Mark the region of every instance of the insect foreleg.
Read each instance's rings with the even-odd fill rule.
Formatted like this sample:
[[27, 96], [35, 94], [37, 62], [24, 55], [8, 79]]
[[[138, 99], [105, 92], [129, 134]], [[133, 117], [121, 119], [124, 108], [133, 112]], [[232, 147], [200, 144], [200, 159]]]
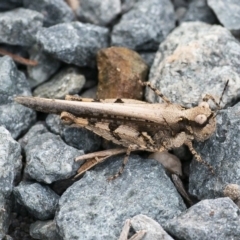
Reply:
[[227, 81], [222, 92], [221, 96], [219, 100], [219, 102], [217, 102], [215, 98], [212, 96], [208, 94], [207, 93], [203, 99], [204, 102], [207, 102], [208, 100], [212, 100], [217, 107], [219, 111], [221, 109], [220, 105], [222, 101], [223, 97], [224, 94], [226, 90], [229, 83], [229, 80], [227, 80]]
[[163, 99], [166, 103], [170, 104], [172, 102], [167, 98], [157, 89], [153, 86], [152, 86], [150, 82], [142, 82], [140, 79], [139, 82], [142, 86], [146, 86], [150, 88], [155, 94]]
[[114, 180], [115, 179], [121, 175], [122, 174], [127, 163], [131, 152], [135, 150], [136, 150], [136, 146], [134, 145], [129, 145], [129, 147], [127, 149], [125, 156], [123, 160], [122, 165], [119, 170], [116, 174], [108, 178], [108, 181]]
[[220, 105], [219, 104], [216, 100], [212, 95], [206, 94], [203, 99], [204, 102], [209, 102], [207, 101], [212, 100], [212, 102], [216, 105], [218, 109], [220, 109]]
[[210, 171], [214, 174], [213, 168], [208, 162], [204, 161], [201, 157], [196, 151], [193, 147], [192, 142], [189, 140], [188, 140], [184, 143], [187, 147], [188, 145], [188, 147], [190, 151], [196, 159], [197, 161], [203, 164], [208, 167]]

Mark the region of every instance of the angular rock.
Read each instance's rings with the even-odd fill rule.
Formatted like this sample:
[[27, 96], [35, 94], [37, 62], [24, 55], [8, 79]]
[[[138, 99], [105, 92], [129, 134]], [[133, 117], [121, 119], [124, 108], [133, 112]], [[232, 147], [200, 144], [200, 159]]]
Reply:
[[103, 0], [105, 1], [99, 0], [82, 0], [80, 5], [76, 12], [78, 17], [80, 21], [89, 23], [97, 25], [105, 26], [111, 23], [121, 12], [121, 1], [119, 0]]
[[137, 99], [142, 100], [143, 96], [143, 89], [141, 85], [138, 81], [139, 77], [142, 81], [146, 81], [148, 71], [148, 67], [139, 54], [129, 49], [121, 47], [112, 47], [100, 50], [97, 55], [97, 59], [99, 76], [99, 81], [97, 93], [97, 99], [116, 98], [126, 98]]
[[[240, 44], [231, 34], [228, 30], [220, 26], [214, 26], [199, 22], [186, 22], [174, 30], [160, 46], [150, 70], [149, 80], [156, 88], [161, 90], [164, 95], [173, 102], [181, 104], [186, 107], [196, 106], [208, 92], [218, 100], [219, 100], [227, 80], [229, 81], [230, 90], [224, 94], [221, 106], [228, 105], [237, 98], [240, 97], [239, 57], [240, 49]], [[160, 100], [153, 91], [147, 88], [146, 95], [146, 99], [150, 102], [160, 102]]]
[[36, 219], [45, 220], [53, 218], [56, 210], [59, 198], [59, 196], [47, 186], [42, 185], [38, 183], [25, 182], [21, 182], [17, 187], [15, 187], [13, 192], [16, 199], [18, 203], [26, 207], [30, 214], [32, 214]]
[[116, 46], [120, 46], [127, 47], [134, 50], [157, 50], [159, 43], [161, 43], [175, 26], [175, 18], [173, 6], [170, 0], [151, 0], [147, 1], [143, 0], [139, 0], [133, 7], [131, 10], [123, 15], [119, 23], [114, 26], [111, 37], [111, 44]]
[[35, 11], [22, 8], [18, 8], [13, 10], [1, 13], [0, 14], [0, 43], [5, 43], [13, 45], [28, 46], [32, 46], [35, 42], [35, 36], [38, 30], [42, 27], [43, 21], [43, 15]]
[[220, 111], [217, 116], [217, 129], [213, 136], [205, 142], [201, 143], [200, 142], [195, 144], [197, 152], [200, 153], [201, 157], [213, 167], [214, 175], [203, 165], [193, 161], [191, 166], [189, 182], [189, 192], [193, 195], [200, 199], [214, 198], [223, 196], [223, 191], [228, 184], [234, 183], [240, 185], [239, 173], [240, 165], [240, 160], [238, 156], [240, 155], [240, 144], [239, 139], [240, 131], [239, 127], [240, 121], [239, 115], [240, 109], [240, 102], [233, 107]]
[[46, 119], [46, 123], [48, 127], [53, 133], [58, 134], [59, 134], [66, 143], [71, 146], [80, 150], [84, 150], [84, 152], [93, 152], [97, 150], [99, 150], [101, 143], [101, 138], [92, 132], [86, 129], [67, 125], [62, 123], [59, 116], [53, 114], [49, 114]]
[[31, 143], [31, 139], [35, 137], [36, 135], [40, 135], [44, 133], [48, 133], [49, 132], [44, 123], [42, 122], [36, 122], [38, 123], [34, 124], [24, 136], [17, 141], [20, 143], [20, 144], [22, 148], [26, 148], [24, 147], [28, 144], [29, 140]]
[[147, 216], [142, 214], [138, 214], [140, 215], [134, 216], [131, 220], [131, 225], [136, 232], [142, 230], [146, 230], [146, 233], [144, 237], [144, 240], [172, 240], [174, 239], [170, 236], [168, 234], [161, 226], [160, 224]]
[[239, 1], [237, 0], [207, 0], [207, 2], [209, 6], [215, 13], [218, 19], [224, 27], [231, 31], [236, 31], [239, 35], [240, 27], [240, 8]]
[[21, 105], [14, 102], [14, 97], [19, 96], [30, 96], [31, 94], [29, 85], [24, 74], [18, 70], [16, 66], [10, 57], [6, 56], [1, 58], [0, 59], [0, 87], [1, 85], [0, 92], [0, 124], [6, 127], [11, 133], [13, 138], [17, 138], [21, 134], [26, 131], [29, 127], [35, 120], [36, 115], [34, 111]]
[[118, 178], [110, 182], [106, 181], [106, 178], [113, 174], [115, 174], [122, 162], [123, 156], [109, 159], [107, 162], [97, 166], [94, 171], [87, 172], [82, 179], [76, 182], [64, 192], [59, 202], [59, 210], [56, 214], [55, 218], [57, 226], [63, 239], [102, 239], [111, 240], [119, 237], [124, 219], [140, 214], [145, 214], [154, 219], [164, 226], [167, 220], [172, 218], [187, 208], [170, 180], [165, 173], [163, 168], [157, 161], [142, 159], [135, 155], [131, 156], [122, 175]]
[[128, 12], [134, 5], [135, 4], [140, 0], [123, 0], [121, 1], [122, 3], [122, 10], [123, 14], [124, 12]]
[[75, 157], [82, 155], [83, 152], [76, 149], [65, 144], [60, 137], [55, 135], [51, 133], [43, 133], [34, 136], [26, 145], [24, 149], [26, 154], [26, 162], [25, 173], [26, 177], [30, 177], [32, 179], [49, 184], [55, 181], [68, 178], [76, 174], [77, 169], [79, 168], [80, 164], [74, 161]]
[[12, 138], [10, 133], [2, 126], [0, 126], [0, 164], [1, 168], [0, 175], [0, 238], [3, 239], [3, 236], [7, 233], [10, 222], [10, 215], [11, 211], [12, 199], [11, 194], [14, 187], [14, 181], [20, 176], [22, 164], [21, 149], [20, 145]]
[[60, 240], [62, 239], [57, 232], [55, 221], [51, 220], [47, 221], [36, 221], [35, 223], [31, 224], [30, 229], [30, 234], [34, 239], [51, 240]]
[[65, 96], [69, 94], [71, 95], [78, 94], [83, 87], [85, 83], [85, 78], [80, 72], [77, 68], [72, 67], [68, 67], [68, 68], [63, 69], [51, 78], [50, 80], [36, 88], [33, 92], [33, 95], [39, 97], [58, 99], [65, 99]]
[[66, 2], [62, 0], [40, 0], [36, 1], [28, 0], [23, 0], [24, 9], [25, 8], [30, 9], [39, 12], [44, 16], [44, 20], [43, 23], [45, 27], [47, 27], [58, 24], [58, 23], [69, 22], [73, 21], [75, 17], [73, 12]]
[[20, 144], [15, 141], [12, 137], [10, 133], [2, 126], [0, 126], [0, 153], [1, 151], [0, 164], [1, 168], [0, 175], [0, 193], [4, 194], [4, 196], [9, 196], [11, 193], [14, 185], [14, 181], [17, 176], [18, 178], [21, 172], [22, 162], [21, 149]]
[[38, 65], [33, 67], [28, 65], [27, 69], [29, 78], [28, 80], [32, 88], [46, 81], [47, 80], [59, 69], [60, 65], [60, 61], [51, 57], [51, 56], [42, 52], [36, 44], [29, 52], [31, 61], [32, 60], [38, 61]]
[[95, 61], [97, 51], [108, 46], [108, 36], [109, 32], [107, 28], [97, 26], [90, 24], [85, 24], [78, 22], [72, 22], [70, 23], [66, 23], [58, 24], [54, 26], [47, 28], [43, 28], [38, 32], [37, 37], [37, 41], [42, 47], [45, 52], [48, 53], [66, 63], [71, 63], [80, 66], [95, 66], [96, 60]]
[[214, 13], [207, 3], [207, 0], [194, 0], [190, 2], [187, 12], [181, 20], [181, 22], [190, 21], [200, 21], [205, 22], [210, 24], [214, 24], [218, 23], [218, 21]]
[[12, 198], [10, 196], [6, 197], [1, 191], [0, 193], [0, 207], [1, 205], [0, 212], [0, 239], [2, 239], [4, 240], [6, 237], [11, 220], [11, 216]]
[[190, 240], [215, 239], [221, 240], [230, 239], [235, 240], [239, 239], [240, 232], [239, 225], [240, 224], [239, 209], [229, 198], [220, 198], [218, 199], [214, 199], [204, 200], [196, 204], [186, 211], [182, 213], [177, 217], [168, 221], [166, 227], [165, 225], [165, 230], [169, 232], [173, 236], [179, 239]]

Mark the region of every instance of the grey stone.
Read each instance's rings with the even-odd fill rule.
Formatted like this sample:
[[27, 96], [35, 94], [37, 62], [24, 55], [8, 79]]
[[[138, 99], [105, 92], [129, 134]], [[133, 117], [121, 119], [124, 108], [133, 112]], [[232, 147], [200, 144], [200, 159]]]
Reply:
[[34, 239], [49, 240], [60, 240], [62, 239], [57, 232], [55, 221], [51, 220], [47, 221], [37, 221], [34, 223], [30, 225], [30, 234]]
[[59, 201], [59, 209], [55, 215], [55, 219], [59, 233], [64, 239], [100, 239], [111, 240], [119, 237], [123, 223], [126, 219], [141, 213], [151, 217], [164, 226], [167, 220], [179, 214], [186, 209], [184, 203], [170, 180], [167, 176], [161, 164], [156, 161], [149, 159], [143, 159], [135, 155], [131, 155], [128, 163], [122, 175], [109, 183], [106, 178], [116, 173], [123, 160], [123, 156], [112, 158], [102, 164], [97, 166], [94, 171], [87, 172], [82, 179], [76, 182], [64, 192]]
[[18, 141], [22, 148], [26, 148], [25, 147], [31, 139], [38, 135], [39, 135], [49, 132], [44, 123], [42, 122], [36, 122], [38, 123], [34, 124], [24, 136], [18, 140]]
[[0, 92], [0, 124], [6, 127], [11, 133], [13, 138], [17, 138], [21, 134], [26, 131], [29, 127], [35, 120], [36, 115], [34, 111], [30, 109], [18, 104], [14, 102], [14, 97], [19, 96], [27, 96], [31, 95], [30, 88], [25, 76], [22, 72], [18, 71], [16, 66], [10, 57], [6, 56], [1, 58], [0, 59], [0, 87], [1, 85]]
[[43, 133], [34, 136], [26, 145], [24, 149], [26, 154], [26, 162], [25, 173], [26, 177], [30, 177], [32, 179], [49, 184], [55, 181], [68, 178], [76, 174], [77, 169], [79, 168], [80, 164], [74, 161], [75, 157], [82, 155], [83, 152], [76, 149], [65, 144], [60, 137], [55, 135], [51, 133]]
[[[149, 81], [169, 99], [175, 103], [179, 103], [186, 107], [196, 106], [208, 92], [217, 99], [219, 99], [226, 83], [229, 79], [229, 89], [224, 95], [222, 106], [229, 104], [240, 96], [240, 66], [239, 62], [240, 52], [240, 44], [231, 34], [228, 30], [220, 26], [212, 25], [200, 22], [186, 22], [174, 30], [160, 46], [150, 70]], [[146, 95], [146, 99], [150, 102], [160, 102], [161, 100], [151, 90], [147, 88]]]
[[134, 216], [131, 220], [131, 225], [136, 232], [142, 230], [146, 230], [146, 233], [143, 239], [146, 240], [173, 240], [173, 238], [167, 234], [159, 223], [145, 215], [141, 214]]
[[21, 159], [22, 159], [21, 154], [21, 149], [20, 144], [15, 141], [12, 137], [10, 133], [2, 126], [0, 126], [0, 164], [1, 168], [0, 175], [0, 193], [6, 195], [4, 196], [8, 196], [11, 194], [14, 184], [14, 179], [20, 175], [21, 171], [22, 164]]
[[208, 168], [194, 161], [191, 166], [189, 182], [189, 191], [192, 195], [197, 196], [198, 199], [214, 198], [223, 196], [223, 191], [226, 186], [231, 183], [240, 184], [240, 161], [239, 157], [240, 153], [240, 141], [239, 137], [240, 133], [240, 120], [239, 116], [240, 108], [240, 103], [239, 103], [233, 107], [219, 112], [217, 116], [217, 129], [213, 136], [205, 142], [201, 143], [200, 142], [195, 144], [196, 149], [203, 159], [213, 167], [214, 173], [212, 175]]
[[212, 9], [215, 13], [218, 19], [223, 25], [225, 27], [229, 30], [233, 31], [237, 31], [239, 34], [240, 28], [240, 8], [239, 1], [237, 0], [207, 0], [208, 4]]
[[30, 9], [39, 12], [44, 16], [44, 20], [43, 23], [45, 27], [47, 27], [58, 24], [58, 23], [69, 22], [73, 21], [75, 17], [74, 18], [74, 14], [72, 10], [65, 1], [61, 0], [40, 0], [36, 1], [28, 0], [23, 0], [24, 9], [25, 8]]
[[12, 199], [11, 194], [14, 187], [14, 181], [20, 176], [22, 164], [21, 159], [21, 148], [19, 144], [12, 138], [10, 133], [2, 126], [0, 126], [0, 184], [0, 239], [3, 239], [8, 230], [10, 223], [10, 216], [12, 203]]
[[194, 240], [213, 239], [224, 240], [228, 239], [235, 240], [239, 240], [240, 232], [239, 223], [240, 225], [239, 208], [228, 198], [220, 198], [218, 199], [214, 199], [204, 200], [198, 203], [179, 215], [179, 216], [173, 219], [169, 220], [165, 229], [167, 231], [178, 239], [187, 240]]
[[99, 0], [82, 0], [80, 5], [76, 12], [78, 17], [80, 21], [85, 22], [91, 23], [97, 25], [105, 26], [111, 23], [121, 12], [121, 1], [119, 0], [103, 0], [105, 1]]
[[172, 3], [168, 0], [151, 0], [147, 1], [143, 0], [139, 0], [133, 7], [131, 10], [123, 15], [119, 23], [114, 26], [112, 32], [111, 39], [112, 45], [122, 46], [127, 47], [134, 50], [157, 50], [159, 43], [161, 43], [175, 26], [175, 22], [174, 11]]
[[38, 30], [42, 27], [43, 21], [43, 15], [35, 11], [27, 9], [22, 8], [18, 8], [13, 10], [1, 13], [0, 14], [0, 43], [6, 43], [11, 45], [30, 46], [34, 44], [35, 40], [35, 36]]
[[26, 207], [30, 214], [32, 214], [36, 219], [45, 220], [53, 218], [56, 210], [59, 198], [59, 196], [47, 186], [42, 185], [38, 183], [25, 182], [21, 182], [18, 186], [14, 188], [13, 192], [16, 199], [18, 203]]
[[30, 59], [34, 60], [38, 62], [38, 66], [28, 66], [27, 69], [29, 78], [28, 80], [32, 88], [46, 81], [47, 80], [59, 69], [60, 65], [60, 61], [56, 59], [55, 59], [41, 51], [37, 45], [33, 45], [35, 46], [29, 51], [30, 57]]
[[12, 202], [12, 198], [8, 196], [9, 197], [4, 196], [0, 191], [0, 239], [5, 239], [11, 220], [11, 212]]
[[85, 83], [85, 78], [77, 68], [72, 67], [68, 67], [68, 68], [63, 69], [51, 78], [50, 80], [36, 88], [33, 92], [33, 95], [39, 97], [58, 99], [65, 99], [65, 96], [69, 94], [71, 95], [78, 94], [83, 87]]
[[62, 122], [59, 116], [60, 115], [52, 114], [48, 114], [47, 118], [46, 119], [46, 124], [50, 131], [55, 134], [57, 135], [61, 135], [62, 131], [63, 131], [64, 127], [68, 126], [67, 125], [63, 123]]
[[101, 138], [92, 132], [86, 129], [67, 125], [62, 123], [59, 116], [53, 114], [49, 114], [46, 119], [46, 123], [48, 127], [53, 133], [58, 134], [59, 134], [66, 143], [71, 146], [78, 149], [83, 150], [85, 151], [83, 152], [93, 152], [97, 150], [99, 150], [99, 148], [101, 144]]
[[73, 22], [67, 23], [58, 24], [54, 26], [47, 28], [43, 28], [39, 31], [37, 35], [37, 39], [38, 43], [42, 46], [43, 50], [48, 53], [64, 62], [68, 63], [72, 63], [79, 66], [89, 66], [91, 67], [96, 65], [96, 55], [97, 51], [108, 46], [108, 36], [109, 32], [107, 28], [102, 27], [89, 24], [85, 24], [78, 22]]
[[181, 20], [182, 22], [187, 21], [200, 21], [205, 22], [210, 24], [214, 24], [218, 23], [218, 21], [214, 13], [207, 3], [207, 0], [192, 0], [194, 1], [190, 2], [187, 12]]
[[121, 1], [122, 3], [122, 12], [125, 13], [123, 12], [128, 12], [129, 10], [133, 8], [134, 4], [135, 4], [140, 0], [123, 0]]

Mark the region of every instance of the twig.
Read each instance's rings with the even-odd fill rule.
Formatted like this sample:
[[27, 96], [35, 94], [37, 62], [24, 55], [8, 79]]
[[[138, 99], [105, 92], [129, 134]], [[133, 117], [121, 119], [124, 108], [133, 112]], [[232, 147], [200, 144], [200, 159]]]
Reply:
[[9, 56], [15, 61], [24, 65], [30, 66], [34, 66], [38, 65], [38, 62], [37, 61], [24, 58], [18, 55], [13, 54], [9, 52], [4, 49], [0, 48], [0, 55], [4, 55], [5, 57], [5, 55]]

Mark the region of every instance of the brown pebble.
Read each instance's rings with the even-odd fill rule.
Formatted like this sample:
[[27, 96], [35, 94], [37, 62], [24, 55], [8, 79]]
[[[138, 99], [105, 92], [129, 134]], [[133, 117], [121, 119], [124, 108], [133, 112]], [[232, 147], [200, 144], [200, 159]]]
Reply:
[[146, 81], [148, 71], [148, 67], [139, 54], [132, 50], [122, 47], [111, 47], [104, 49], [100, 50], [97, 55], [98, 75], [99, 81], [97, 93], [97, 99], [116, 98], [128, 98], [142, 100], [143, 96], [143, 88], [138, 81], [139, 77], [142, 81]]

